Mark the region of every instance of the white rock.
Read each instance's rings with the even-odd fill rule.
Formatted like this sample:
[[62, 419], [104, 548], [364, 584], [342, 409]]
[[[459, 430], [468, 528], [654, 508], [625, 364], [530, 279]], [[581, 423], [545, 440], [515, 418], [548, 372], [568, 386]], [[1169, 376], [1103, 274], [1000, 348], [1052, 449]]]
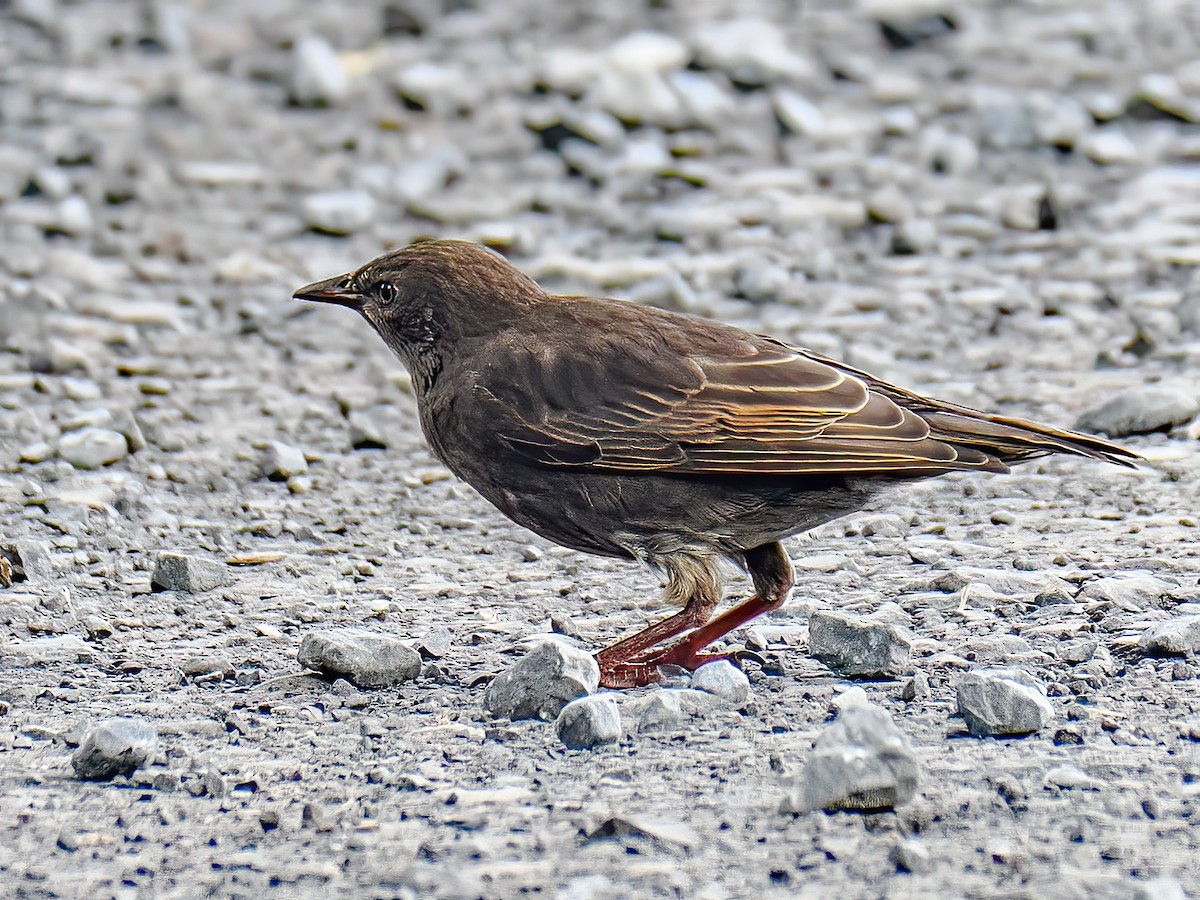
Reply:
[[890, 809], [911, 799], [915, 793], [919, 778], [919, 769], [916, 758], [904, 737], [886, 711], [865, 701], [865, 696], [844, 697], [837, 719], [822, 732], [802, 772], [781, 804], [782, 812], [803, 813], [820, 809], [841, 809], [864, 810]]
[[612, 67], [627, 74], [664, 73], [682, 68], [686, 64], [689, 54], [686, 45], [674, 37], [654, 31], [638, 31], [621, 38], [608, 49], [605, 59]]
[[285, 481], [292, 476], [306, 473], [309, 469], [306, 457], [302, 450], [293, 446], [276, 441], [272, 441], [268, 446], [264, 458], [262, 467], [265, 474], [272, 480]]
[[295, 43], [292, 54], [291, 95], [294, 101], [303, 105], [330, 105], [338, 103], [348, 95], [349, 81], [343, 64], [336, 51], [324, 38], [310, 35], [301, 38]]
[[621, 720], [619, 710], [613, 694], [599, 694], [575, 699], [563, 707], [556, 720], [556, 732], [563, 743], [571, 749], [589, 749], [605, 744], [616, 742], [621, 736]]
[[694, 672], [692, 678], [692, 688], [723, 698], [736, 706], [744, 705], [749, 698], [750, 686], [748, 678], [742, 671], [726, 660], [720, 660], [703, 665]]
[[1110, 128], [1096, 131], [1084, 137], [1080, 143], [1079, 148], [1083, 153], [1096, 162], [1105, 165], [1134, 164], [1140, 160], [1140, 154], [1134, 142], [1122, 132]]
[[599, 682], [599, 668], [594, 658], [586, 652], [554, 640], [546, 640], [539, 644], [521, 660], [498, 675], [488, 686], [483, 699], [483, 706], [495, 716], [513, 719], [540, 718], [546, 721], [556, 719], [566, 704], [578, 697], [595, 692]]
[[780, 80], [808, 80], [814, 76], [816, 70], [807, 59], [789, 48], [784, 33], [773, 23], [759, 18], [743, 18], [705, 23], [694, 32], [692, 42], [698, 60], [706, 66], [723, 70], [736, 82], [749, 85], [760, 85]]
[[301, 665], [315, 670], [330, 678], [344, 678], [356, 687], [367, 688], [387, 687], [415, 678], [421, 670], [421, 660], [417, 651], [395, 637], [358, 628], [340, 628], [309, 633], [302, 639], [297, 658]]
[[772, 95], [775, 113], [784, 126], [794, 133], [812, 138], [819, 137], [825, 128], [825, 116], [817, 105], [797, 91], [786, 87], [775, 88]]
[[974, 670], [963, 675], [957, 686], [958, 711], [971, 733], [976, 736], [1015, 736], [1036, 732], [1050, 722], [1054, 715], [1053, 708], [1040, 683], [1023, 671], [1008, 668]]
[[87, 235], [93, 230], [94, 222], [91, 210], [86, 200], [78, 195], [73, 195], [62, 200], [56, 209], [54, 223], [57, 228], [70, 235]]
[[64, 435], [59, 442], [59, 456], [78, 468], [92, 469], [116, 462], [128, 455], [129, 449], [127, 439], [118, 432], [102, 428], [86, 427]]
[[303, 199], [302, 209], [306, 222], [310, 228], [327, 234], [344, 235], [357, 231], [369, 225], [374, 217], [376, 206], [374, 198], [366, 191], [353, 189], [312, 194]]
[[120, 774], [128, 775], [143, 765], [157, 748], [157, 731], [148, 721], [132, 718], [111, 718], [103, 721], [90, 731], [72, 756], [71, 763], [78, 776], [86, 780], [110, 780]]

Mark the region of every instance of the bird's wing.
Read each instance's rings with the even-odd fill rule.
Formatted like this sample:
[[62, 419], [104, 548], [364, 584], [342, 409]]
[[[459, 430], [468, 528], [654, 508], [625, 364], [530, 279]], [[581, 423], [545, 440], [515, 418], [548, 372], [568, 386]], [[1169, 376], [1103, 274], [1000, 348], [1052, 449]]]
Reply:
[[958, 469], [1005, 470], [1003, 463], [981, 450], [937, 440], [925, 419], [897, 403], [865, 379], [816, 356], [768, 338], [729, 329], [723, 339], [694, 341], [650, 328], [636, 340], [593, 334], [572, 348], [551, 341], [540, 347], [510, 347], [477, 382], [477, 391], [485, 395], [498, 433], [517, 453], [539, 464], [596, 471], [722, 475], [797, 475], [829, 473], [943, 472]]

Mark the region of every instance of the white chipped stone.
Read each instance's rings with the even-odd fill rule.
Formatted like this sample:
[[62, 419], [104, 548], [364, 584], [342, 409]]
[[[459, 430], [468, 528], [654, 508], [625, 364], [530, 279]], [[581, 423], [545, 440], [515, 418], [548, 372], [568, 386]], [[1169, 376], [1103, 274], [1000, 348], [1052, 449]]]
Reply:
[[912, 643], [910, 637], [897, 625], [858, 619], [841, 613], [818, 611], [811, 616], [809, 623], [809, 652], [835, 672], [848, 677], [895, 677], [912, 671]]
[[820, 809], [876, 810], [893, 808], [908, 801], [915, 793], [919, 778], [918, 763], [907, 741], [886, 711], [867, 702], [865, 696], [848, 691], [843, 700], [837, 719], [821, 733], [805, 766], [781, 805], [781, 811], [799, 814]]
[[302, 211], [307, 225], [314, 230], [335, 235], [344, 235], [363, 229], [371, 223], [376, 210], [376, 203], [373, 197], [364, 190], [354, 189], [319, 193], [306, 196], [302, 203]]
[[421, 670], [421, 661], [419, 653], [396, 637], [357, 628], [341, 628], [308, 633], [302, 641], [296, 658], [301, 665], [319, 672], [329, 678], [343, 678], [359, 688], [378, 688], [391, 686], [415, 678]]
[[976, 669], [961, 676], [957, 686], [958, 711], [972, 735], [979, 736], [1016, 736], [1036, 732], [1050, 722], [1054, 715], [1053, 708], [1042, 685], [1024, 671], [1010, 668]]
[[129, 449], [127, 439], [117, 431], [95, 427], [87, 427], [65, 434], [59, 441], [59, 455], [65, 460], [78, 468], [93, 469], [119, 461], [128, 455]]
[[588, 749], [618, 741], [621, 734], [621, 719], [617, 704], [612, 694], [599, 694], [575, 699], [563, 707], [556, 720], [556, 731], [561, 741], [570, 749]]
[[208, 591], [225, 584], [228, 578], [228, 569], [225, 563], [174, 552], [164, 552], [159, 555], [151, 579], [152, 586], [157, 589], [193, 593]]
[[720, 660], [703, 665], [695, 671], [692, 677], [692, 687], [726, 700], [736, 706], [740, 706], [748, 700], [750, 692], [750, 685], [747, 677], [742, 671], [726, 660]]
[[157, 747], [157, 731], [148, 721], [132, 718], [111, 718], [102, 721], [89, 731], [81, 744], [72, 756], [71, 763], [78, 777], [87, 780], [107, 781], [119, 775], [128, 775], [140, 768], [154, 753]]
[[1164, 622], [1155, 624], [1142, 635], [1139, 641], [1139, 647], [1146, 653], [1164, 656], [1185, 656], [1200, 652], [1200, 615], [1186, 615], [1176, 617]]
[[300, 38], [294, 45], [292, 57], [291, 95], [296, 102], [305, 105], [332, 105], [344, 99], [348, 93], [349, 81], [344, 66], [336, 51], [324, 38], [310, 35]]
[[599, 685], [599, 668], [594, 658], [586, 652], [557, 641], [547, 640], [539, 644], [521, 660], [500, 674], [489, 684], [483, 699], [484, 708], [495, 716], [513, 719], [538, 718], [548, 721], [556, 718], [566, 704], [578, 697], [593, 693]]

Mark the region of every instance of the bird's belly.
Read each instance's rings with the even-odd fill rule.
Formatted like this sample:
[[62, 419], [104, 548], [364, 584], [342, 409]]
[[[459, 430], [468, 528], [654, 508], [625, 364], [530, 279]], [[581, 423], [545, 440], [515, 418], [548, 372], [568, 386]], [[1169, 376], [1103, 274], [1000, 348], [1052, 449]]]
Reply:
[[732, 555], [808, 530], [861, 508], [885, 484], [873, 479], [703, 478], [654, 474], [629, 475], [515, 466], [497, 466], [459, 474], [510, 519], [549, 540], [574, 549], [606, 556], [639, 557], [702, 548]]

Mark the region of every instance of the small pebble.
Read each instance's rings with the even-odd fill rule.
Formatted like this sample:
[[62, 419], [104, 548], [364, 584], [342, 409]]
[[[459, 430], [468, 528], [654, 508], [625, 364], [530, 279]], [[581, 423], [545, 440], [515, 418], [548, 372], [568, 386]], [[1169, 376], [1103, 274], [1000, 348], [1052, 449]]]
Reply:
[[482, 705], [494, 716], [512, 719], [539, 718], [548, 721], [556, 718], [567, 703], [576, 698], [594, 692], [599, 684], [599, 668], [594, 658], [584, 651], [553, 640], [547, 640], [540, 643], [522, 659], [493, 679], [485, 691]]
[[208, 591], [225, 584], [228, 579], [228, 569], [225, 563], [173, 552], [164, 552], [159, 555], [151, 579], [152, 586], [157, 590], [196, 593]]
[[748, 700], [750, 692], [749, 680], [743, 672], [727, 660], [718, 660], [704, 665], [697, 669], [692, 676], [692, 684], [693, 688], [727, 700], [735, 706], [741, 706]]
[[912, 641], [899, 626], [859, 619], [841, 613], [819, 611], [812, 614], [809, 623], [809, 652], [832, 670], [843, 676], [865, 678], [894, 677], [912, 671]]
[[960, 677], [957, 687], [958, 712], [964, 720], [970, 733], [976, 736], [1018, 736], [1036, 732], [1050, 722], [1054, 715], [1053, 708], [1041, 684], [1022, 670], [1007, 668], [977, 669]]
[[336, 236], [346, 235], [362, 229], [369, 225], [375, 216], [376, 206], [374, 198], [364, 190], [346, 190], [320, 193], [306, 196], [301, 204], [306, 223], [312, 230]]
[[888, 809], [907, 802], [915, 793], [919, 778], [918, 763], [906, 739], [886, 711], [869, 703], [861, 689], [856, 688], [843, 694], [837, 719], [822, 731], [802, 771], [781, 804], [780, 811], [798, 814], [820, 809], [830, 810], [841, 809], [866, 811]]
[[1200, 615], [1187, 615], [1176, 617], [1165, 622], [1157, 623], [1145, 632], [1139, 640], [1139, 648], [1148, 655], [1163, 656], [1186, 656], [1200, 652]]
[[118, 432], [103, 428], [87, 427], [65, 434], [59, 441], [59, 455], [65, 460], [78, 468], [93, 469], [119, 461], [128, 455], [129, 449], [126, 438]]
[[86, 780], [107, 781], [121, 774], [128, 775], [142, 766], [155, 751], [157, 744], [157, 733], [154, 727], [142, 719], [126, 718], [111, 718], [102, 721], [89, 731], [71, 759], [72, 766], [79, 777]]
[[1178, 390], [1166, 387], [1144, 387], [1120, 393], [1081, 415], [1075, 424], [1077, 430], [1103, 434], [1116, 438], [1159, 431], [1190, 421], [1200, 410], [1200, 396], [1194, 391]]
[[613, 696], [609, 694], [599, 694], [575, 699], [563, 707], [556, 721], [556, 731], [560, 740], [570, 749], [590, 749], [605, 744], [617, 742], [621, 734], [621, 721], [618, 706]]
[[291, 98], [298, 105], [325, 106], [335, 104], [346, 98], [350, 82], [336, 51], [324, 38], [308, 35], [297, 40], [293, 48], [292, 61]]
[[297, 658], [301, 665], [319, 672], [327, 678], [344, 678], [358, 688], [377, 688], [388, 687], [415, 678], [421, 671], [421, 660], [418, 652], [395, 637], [357, 628], [344, 628], [309, 633], [302, 639]]
[[268, 446], [262, 464], [263, 471], [271, 481], [286, 481], [294, 476], [305, 474], [308, 470], [308, 463], [303, 451], [293, 446], [273, 440]]

